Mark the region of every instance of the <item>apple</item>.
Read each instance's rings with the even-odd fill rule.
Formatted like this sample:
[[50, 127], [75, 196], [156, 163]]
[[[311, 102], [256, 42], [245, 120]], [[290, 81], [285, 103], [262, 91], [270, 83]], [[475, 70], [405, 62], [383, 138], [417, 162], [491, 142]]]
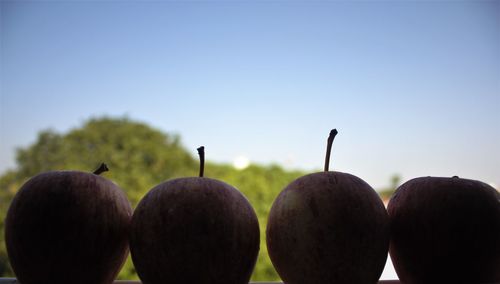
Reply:
[[390, 219], [392, 231], [392, 236], [390, 246], [390, 255], [396, 271], [401, 281], [407, 283], [500, 283], [500, 194], [492, 187], [480, 181], [455, 177], [450, 178], [444, 177], [422, 177], [413, 179], [401, 185], [393, 195], [388, 205], [388, 212]]
[[389, 221], [383, 202], [373, 188], [361, 179], [351, 174], [328, 170], [332, 143], [337, 132], [334, 128], [330, 133], [328, 140], [324, 171], [303, 176], [293, 181], [281, 192], [272, 205], [268, 221], [266, 234], [268, 251], [273, 264], [283, 281], [288, 284], [363, 283], [376, 283], [381, 275], [387, 258], [390, 234]]
[[232, 186], [219, 180], [204, 177], [204, 147], [199, 147], [198, 151], [200, 156], [200, 177], [189, 177], [173, 179], [162, 183], [151, 189], [139, 203], [133, 214], [130, 238], [130, 246], [132, 259], [140, 279], [146, 284], [192, 283], [247, 284], [256, 262], [260, 243], [260, 237], [258, 219], [252, 207], [242, 193]]
[[6, 245], [11, 265], [19, 281], [24, 284], [50, 283], [55, 284], [107, 284], [112, 283], [122, 266], [128, 254], [128, 232], [132, 209], [123, 191], [111, 181], [98, 175], [108, 168], [103, 164], [93, 173], [74, 171], [52, 171], [39, 174], [33, 177], [22, 186], [10, 204], [5, 222], [5, 233]]

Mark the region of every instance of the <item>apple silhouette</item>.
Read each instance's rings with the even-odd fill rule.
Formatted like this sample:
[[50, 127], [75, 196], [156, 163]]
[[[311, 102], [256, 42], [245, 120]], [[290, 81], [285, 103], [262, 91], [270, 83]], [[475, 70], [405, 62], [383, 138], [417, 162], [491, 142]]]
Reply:
[[393, 195], [388, 205], [388, 212], [391, 224], [392, 234], [390, 246], [390, 255], [399, 278], [404, 283], [500, 283], [500, 195], [494, 188], [480, 181], [460, 178], [455, 176], [451, 178], [441, 177], [422, 177], [413, 179], [401, 185]]
[[21, 187], [10, 205], [5, 222], [5, 233], [6, 245], [11, 265], [19, 281], [24, 284], [52, 283], [57, 284], [86, 284], [90, 283], [101, 284], [111, 284], [122, 266], [128, 254], [128, 232], [132, 209], [123, 191], [111, 181], [98, 175], [108, 168], [103, 164], [93, 173], [74, 171], [52, 171], [39, 174], [33, 177]]
[[272, 205], [268, 221], [266, 234], [268, 251], [273, 264], [283, 281], [288, 284], [363, 283], [376, 283], [381, 275], [387, 258], [390, 234], [388, 216], [382, 201], [376, 192], [363, 180], [351, 174], [328, 170], [332, 143], [337, 132], [334, 128], [330, 133], [328, 140], [324, 171], [303, 176], [290, 183], [279, 195]]
[[260, 237], [258, 219], [252, 207], [245, 197], [236, 188], [219, 180], [203, 177], [204, 167], [204, 147], [199, 147], [198, 151], [200, 156], [200, 172], [199, 177], [178, 178], [164, 182], [151, 189], [140, 202], [134, 212], [131, 225], [130, 246], [132, 259], [140, 279], [146, 284], [190, 283], [247, 284], [255, 265], [259, 249]]

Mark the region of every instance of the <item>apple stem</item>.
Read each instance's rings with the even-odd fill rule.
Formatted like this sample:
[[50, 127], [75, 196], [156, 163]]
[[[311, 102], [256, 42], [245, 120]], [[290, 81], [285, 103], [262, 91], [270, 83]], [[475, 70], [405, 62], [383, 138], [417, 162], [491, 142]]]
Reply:
[[105, 163], [101, 163], [99, 167], [93, 172], [93, 174], [99, 175], [104, 172], [109, 171], [109, 170], [106, 164]]
[[199, 177], [203, 177], [204, 173], [205, 154], [204, 150], [204, 146], [202, 146], [198, 148], [197, 149], [199, 155], [200, 161], [200, 166]]
[[329, 167], [331, 151], [333, 141], [338, 132], [336, 129], [332, 129], [327, 140], [327, 147], [325, 161], [324, 170], [325, 172], [329, 171]]

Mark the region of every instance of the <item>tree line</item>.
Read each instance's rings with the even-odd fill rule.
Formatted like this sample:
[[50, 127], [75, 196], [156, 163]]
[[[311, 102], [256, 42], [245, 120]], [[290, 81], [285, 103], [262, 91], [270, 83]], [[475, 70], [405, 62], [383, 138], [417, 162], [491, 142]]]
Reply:
[[[4, 238], [4, 220], [11, 200], [17, 191], [26, 180], [41, 172], [53, 170], [70, 170], [91, 171], [101, 162], [105, 162], [111, 170], [103, 175], [118, 184], [125, 192], [134, 208], [149, 189], [163, 181], [178, 177], [197, 176], [198, 162], [192, 153], [184, 148], [178, 135], [165, 133], [146, 124], [125, 118], [100, 117], [87, 120], [82, 126], [61, 134], [51, 130], [46, 130], [39, 133], [36, 142], [25, 148], [18, 149], [16, 157], [16, 168], [5, 172], [0, 178], [0, 277], [14, 276], [8, 260]], [[252, 277], [253, 281], [267, 281], [280, 280], [267, 254], [265, 240], [265, 229], [268, 214], [272, 203], [281, 190], [291, 181], [306, 173], [299, 171], [288, 171], [277, 165], [252, 165], [240, 171], [230, 165], [207, 162], [205, 166], [206, 176], [224, 181], [238, 188], [249, 200], [256, 212], [260, 223], [261, 239], [260, 251], [255, 269]], [[117, 279], [139, 279], [129, 257]]]

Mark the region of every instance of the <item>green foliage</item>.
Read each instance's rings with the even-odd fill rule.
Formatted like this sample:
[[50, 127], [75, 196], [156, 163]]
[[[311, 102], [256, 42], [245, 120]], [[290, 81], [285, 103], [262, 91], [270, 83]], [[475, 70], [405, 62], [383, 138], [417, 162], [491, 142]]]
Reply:
[[[144, 124], [124, 118], [119, 119], [105, 117], [88, 120], [83, 126], [63, 134], [49, 130], [39, 133], [37, 141], [29, 147], [17, 151], [17, 170], [5, 173], [0, 178], [0, 276], [14, 276], [9, 265], [4, 240], [3, 221], [12, 198], [23, 183], [29, 178], [43, 171], [69, 169], [73, 170], [92, 171], [102, 162], [106, 163], [111, 171], [102, 174], [116, 183], [125, 191], [134, 208], [149, 189], [167, 179], [184, 176], [196, 176], [198, 172], [198, 163], [195, 149], [188, 151], [182, 147], [179, 137], [163, 133]], [[265, 241], [265, 228], [268, 214], [273, 201], [283, 187], [303, 173], [285, 171], [278, 166], [260, 166], [254, 165], [240, 171], [228, 165], [215, 164], [207, 162], [205, 176], [222, 180], [236, 187], [242, 191], [254, 207], [259, 219], [261, 232], [261, 250], [252, 280], [279, 280], [268, 256]], [[138, 279], [132, 263], [129, 257], [119, 275], [119, 279]]]
[[68, 169], [86, 171], [91, 171], [102, 162], [106, 163], [111, 170], [104, 175], [121, 186], [126, 192], [133, 206], [140, 200], [147, 190], [160, 181], [194, 172], [197, 162], [181, 147], [179, 137], [167, 135], [144, 124], [125, 119], [98, 118], [89, 120], [83, 127], [71, 131], [65, 135], [60, 135], [51, 131], [44, 131], [39, 134], [37, 143], [25, 149], [18, 150], [17, 160], [18, 164], [17, 172], [20, 177], [28, 178], [41, 172], [52, 170]]

